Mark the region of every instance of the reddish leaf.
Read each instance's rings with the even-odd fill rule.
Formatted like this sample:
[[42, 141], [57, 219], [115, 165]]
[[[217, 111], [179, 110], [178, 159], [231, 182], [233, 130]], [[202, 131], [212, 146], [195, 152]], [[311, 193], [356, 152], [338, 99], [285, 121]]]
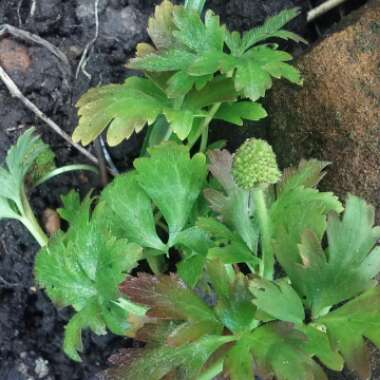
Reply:
[[131, 301], [136, 303], [145, 305], [150, 308], [146, 316], [166, 320], [212, 321], [217, 323], [217, 319], [213, 311], [191, 290], [187, 288], [183, 281], [173, 274], [156, 277], [148, 274], [141, 273], [136, 277], [128, 277], [120, 287], [121, 291], [126, 294]]

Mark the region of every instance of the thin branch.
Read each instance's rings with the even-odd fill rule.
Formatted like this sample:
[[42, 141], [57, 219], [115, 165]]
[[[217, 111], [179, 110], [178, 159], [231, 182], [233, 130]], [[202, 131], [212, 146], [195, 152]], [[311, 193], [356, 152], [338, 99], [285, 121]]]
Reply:
[[[21, 285], [21, 283], [11, 283], [7, 281], [4, 277], [0, 276], [0, 283], [4, 284], [6, 288], [11, 288], [20, 287]], [[2, 288], [4, 288], [4, 286], [0, 286]]]
[[347, 1], [348, 0], [328, 0], [326, 1], [315, 8], [309, 11], [307, 15], [307, 22], [311, 22], [329, 11], [334, 8]]
[[52, 120], [45, 115], [37, 106], [24, 96], [20, 90], [15, 83], [6, 72], [0, 64], [0, 78], [8, 89], [12, 97], [14, 97], [18, 99], [30, 110], [40, 119], [44, 122], [67, 142], [89, 159], [92, 163], [98, 164], [98, 159], [80, 145], [73, 142], [70, 136], [65, 132]]
[[76, 71], [75, 78], [77, 79], [79, 76], [80, 71], [82, 71], [85, 76], [90, 80], [91, 80], [92, 76], [86, 70], [86, 66], [90, 58], [90, 54], [89, 56], [88, 53], [95, 43], [98, 37], [99, 33], [99, 17], [98, 12], [99, 4], [99, 0], [95, 0], [94, 4], [95, 26], [95, 34], [92, 40], [89, 41], [87, 45], [86, 45], [82, 55]]
[[23, 26], [22, 25], [21, 12], [21, 8], [23, 4], [23, 1], [25, 0], [20, 0], [17, 7], [17, 11], [18, 19], [19, 27]]
[[34, 15], [36, 11], [36, 0], [32, 0], [32, 2], [30, 10], [30, 16], [33, 17], [34, 17]]

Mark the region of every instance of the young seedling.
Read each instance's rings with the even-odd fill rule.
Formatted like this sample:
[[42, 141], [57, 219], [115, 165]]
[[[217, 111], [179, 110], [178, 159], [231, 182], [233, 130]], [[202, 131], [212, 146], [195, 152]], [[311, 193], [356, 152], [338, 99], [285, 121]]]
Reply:
[[[4, 167], [0, 167], [0, 219], [15, 219], [20, 221], [30, 232], [41, 246], [47, 245], [48, 239], [38, 223], [31, 208], [26, 191], [26, 183], [28, 175], [31, 171], [36, 173], [47, 168], [50, 169], [52, 165], [52, 158], [49, 147], [40, 140], [34, 133], [33, 129], [30, 129], [18, 139], [17, 144], [8, 151]], [[34, 174], [32, 180], [38, 180], [40, 176]], [[40, 167], [39, 162], [43, 160], [45, 168]]]
[[41, 184], [59, 174], [70, 171], [79, 170], [88, 170], [97, 172], [97, 169], [88, 165], [70, 165], [56, 169], [54, 161], [55, 155], [46, 144], [34, 133], [34, 129], [32, 128], [21, 135], [16, 144], [8, 151], [4, 166], [0, 168], [0, 219], [15, 219], [23, 223], [36, 240], [41, 246], [45, 246], [48, 242], [48, 238], [40, 226], [33, 212], [28, 199], [28, 190]]

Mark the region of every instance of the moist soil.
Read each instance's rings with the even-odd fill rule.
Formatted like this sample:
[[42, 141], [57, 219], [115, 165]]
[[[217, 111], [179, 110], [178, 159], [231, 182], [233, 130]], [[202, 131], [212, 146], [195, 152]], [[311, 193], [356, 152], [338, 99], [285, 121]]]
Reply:
[[[136, 43], [147, 39], [145, 29], [148, 18], [159, 1], [147, 0], [98, 0], [99, 33], [84, 69], [77, 72], [77, 67], [86, 45], [95, 37], [94, 0], [0, 0], [0, 24], [9, 24], [36, 34], [50, 42], [64, 52], [69, 60], [70, 66], [64, 65], [44, 47], [5, 35], [0, 42], [0, 63], [15, 82], [24, 95], [67, 132], [71, 134], [77, 122], [75, 102], [88, 88], [102, 84], [121, 82], [130, 74], [123, 66], [133, 54]], [[39, 247], [21, 224], [11, 221], [1, 221], [0, 226], [0, 380], [59, 379], [82, 380], [91, 379], [97, 372], [107, 367], [107, 358], [119, 348], [133, 345], [132, 341], [109, 335], [98, 337], [88, 332], [84, 333], [84, 351], [82, 363], [75, 363], [66, 358], [62, 351], [63, 328], [71, 315], [71, 309], [58, 310], [34, 284], [33, 273], [34, 256]], [[27, 128], [34, 126], [55, 152], [58, 165], [86, 162], [84, 158], [53, 133], [16, 99], [12, 99], [4, 85], [0, 82], [0, 162], [3, 162], [7, 150]], [[238, 30], [246, 30], [261, 22], [269, 15], [275, 14], [282, 9], [296, 5], [307, 9], [309, 1], [299, 0], [209, 0], [208, 6], [217, 12], [229, 27]], [[60, 205], [60, 196], [75, 188], [85, 195], [91, 188], [101, 188], [100, 181], [88, 174], [73, 174], [54, 179], [31, 193], [32, 205], [41, 221], [45, 209], [57, 209]], [[232, 150], [246, 137], [255, 133], [265, 138], [264, 126], [247, 126], [238, 132], [229, 126], [219, 124], [214, 126], [211, 136], [213, 140], [228, 139]], [[121, 171], [126, 170], [137, 155], [144, 135], [139, 135], [108, 151]], [[291, 29], [312, 40], [326, 27], [326, 18], [317, 30], [314, 25], [306, 27], [305, 16], [301, 16], [291, 24]], [[299, 55], [300, 49], [288, 44], [287, 49]], [[332, 13], [330, 25], [337, 20], [337, 14]], [[350, 6], [357, 6], [362, 0], [354, 0]], [[349, 375], [344, 375], [338, 379], [355, 379]]]

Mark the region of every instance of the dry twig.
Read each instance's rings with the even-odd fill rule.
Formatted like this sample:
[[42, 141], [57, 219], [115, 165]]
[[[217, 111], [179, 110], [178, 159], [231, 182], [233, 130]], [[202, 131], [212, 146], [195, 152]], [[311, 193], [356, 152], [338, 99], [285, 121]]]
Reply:
[[78, 65], [77, 68], [75, 76], [76, 80], [78, 77], [81, 70], [84, 74], [90, 81], [92, 77], [91, 74], [86, 71], [86, 66], [90, 58], [89, 52], [95, 43], [98, 37], [99, 33], [99, 16], [98, 14], [99, 0], [95, 0], [94, 4], [95, 26], [95, 34], [92, 40], [89, 41], [85, 47]]
[[19, 283], [11, 283], [9, 282], [1, 276], [0, 277], [0, 283], [4, 284], [3, 285], [2, 287], [0, 284], [0, 288], [12, 288], [21, 287], [21, 284]]
[[80, 145], [73, 142], [70, 136], [65, 132], [52, 120], [45, 115], [37, 106], [24, 96], [20, 90], [15, 83], [6, 72], [0, 64], [0, 78], [8, 89], [12, 97], [18, 98], [21, 102], [39, 118], [43, 121], [53, 130], [72, 146], [94, 163], [98, 164], [98, 159]]
[[329, 11], [334, 8], [342, 4], [348, 0], [328, 0], [326, 1], [315, 8], [309, 11], [307, 15], [307, 21], [310, 22], [314, 21], [317, 18], [321, 16]]
[[25, 0], [20, 0], [17, 7], [17, 11], [18, 19], [19, 27], [23, 26], [22, 25], [21, 12], [21, 8], [23, 4], [23, 1]]

